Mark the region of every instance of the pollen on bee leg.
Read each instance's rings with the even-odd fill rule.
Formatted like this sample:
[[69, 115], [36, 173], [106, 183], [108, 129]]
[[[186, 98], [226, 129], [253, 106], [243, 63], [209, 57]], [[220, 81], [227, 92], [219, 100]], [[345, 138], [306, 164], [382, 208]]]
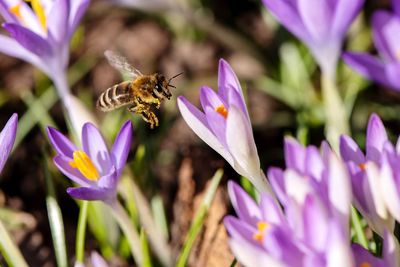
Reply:
[[98, 180], [100, 176], [99, 173], [94, 164], [87, 154], [83, 151], [78, 150], [73, 153], [73, 160], [69, 162], [69, 165], [73, 168], [75, 168], [79, 170], [83, 176], [89, 180], [96, 181]]
[[262, 243], [265, 236], [265, 231], [268, 227], [269, 226], [267, 222], [263, 221], [259, 221], [257, 224], [257, 227], [258, 231], [253, 235], [253, 239], [258, 242], [261, 243]]
[[215, 108], [215, 111], [221, 115], [226, 119], [228, 115], [228, 111], [222, 103], [221, 105]]

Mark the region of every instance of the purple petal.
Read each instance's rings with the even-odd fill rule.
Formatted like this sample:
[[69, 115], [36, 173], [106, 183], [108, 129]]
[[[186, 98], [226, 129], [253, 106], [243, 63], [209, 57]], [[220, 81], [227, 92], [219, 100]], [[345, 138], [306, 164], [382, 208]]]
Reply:
[[48, 58], [52, 56], [53, 52], [52, 48], [48, 42], [48, 41], [39, 35], [31, 31], [24, 27], [17, 24], [11, 23], [4, 23], [3, 26], [11, 35], [17, 42], [28, 50], [40, 57]]
[[293, 169], [303, 173], [305, 172], [305, 168], [306, 150], [304, 147], [293, 138], [289, 137], [286, 137], [284, 141], [284, 152], [286, 167], [289, 169]]
[[386, 155], [383, 158], [382, 162], [380, 175], [382, 191], [385, 192], [382, 196], [386, 203], [387, 208], [393, 217], [398, 221], [400, 220], [400, 195], [399, 188], [395, 180], [396, 178], [394, 173], [398, 164], [398, 159], [396, 158], [393, 170], [388, 161], [389, 160]]
[[93, 124], [89, 123], [85, 123], [82, 129], [82, 143], [83, 149], [88, 155], [91, 159], [99, 171], [101, 176], [109, 173], [111, 168], [112, 164], [106, 143], [105, 142], [103, 137], [99, 131]]
[[255, 202], [239, 185], [232, 181], [228, 181], [228, 191], [232, 206], [233, 206], [239, 218], [244, 221], [251, 225], [255, 225], [263, 219], [260, 210], [258, 206]]
[[56, 43], [61, 44], [67, 41], [66, 37], [68, 33], [68, 12], [70, 9], [70, 2], [74, 2], [77, 0], [56, 0], [52, 2], [52, 7], [47, 18], [48, 23], [48, 29], [49, 33], [56, 42]]
[[230, 66], [224, 59], [220, 59], [219, 63], [218, 78], [218, 93], [222, 99], [226, 102], [228, 102], [228, 92], [229, 88], [232, 88], [236, 90], [244, 100], [243, 95], [240, 84], [236, 75]]
[[312, 1], [308, 0], [297, 0], [298, 11], [301, 18], [305, 26], [312, 37], [312, 38], [318, 42], [322, 42], [326, 41], [329, 35], [331, 28], [332, 11], [329, 6], [326, 0], [316, 0]]
[[386, 11], [376, 11], [373, 16], [372, 23], [374, 42], [379, 52], [385, 60], [392, 61], [398, 61], [398, 54], [400, 50], [400, 38], [398, 33], [400, 30], [400, 18]]
[[385, 69], [385, 64], [381, 61], [373, 56], [368, 54], [348, 52], [343, 54], [343, 60], [352, 68], [368, 79], [374, 80], [383, 85], [391, 87], [391, 82], [387, 79]]
[[280, 202], [284, 205], [287, 201], [287, 196], [285, 186], [284, 174], [281, 168], [271, 167], [268, 169], [268, 173], [267, 175], [270, 183], [273, 189], [273, 191], [276, 195]]
[[227, 118], [226, 135], [226, 140], [228, 148], [231, 154], [240, 167], [245, 173], [241, 173], [237, 170], [240, 174], [248, 177], [256, 187], [259, 190], [263, 191], [265, 189], [260, 187], [261, 181], [257, 181], [260, 177], [260, 164], [257, 149], [254, 140], [251, 125], [240, 109], [232, 105], [229, 109], [229, 113]]
[[69, 17], [68, 15], [69, 20], [68, 25], [69, 23], [69, 32], [68, 34], [70, 38], [77, 27], [81, 19], [89, 6], [90, 0], [73, 0], [69, 2], [71, 6], [70, 9]]
[[350, 248], [349, 243], [348, 236], [341, 231], [343, 230], [342, 225], [336, 223], [335, 221], [331, 220], [328, 227], [329, 229], [329, 235], [325, 249], [326, 253], [326, 262], [328, 262], [323, 265], [330, 266], [361, 266], [359, 265], [354, 265], [353, 253]]
[[78, 169], [74, 168], [71, 167], [70, 162], [72, 159], [62, 155], [56, 155], [53, 160], [57, 168], [66, 176], [74, 182], [82, 186], [89, 186], [87, 187], [93, 186], [97, 183], [96, 182], [88, 180], [88, 179], [84, 177]]
[[209, 127], [204, 113], [201, 112], [194, 106], [185, 98], [183, 96], [179, 96], [177, 101], [179, 110], [180, 110], [182, 116], [190, 128], [206, 143], [218, 153], [227, 160], [229, 164], [233, 166], [234, 162], [232, 157], [229, 152], [225, 149], [224, 145], [217, 139]]
[[385, 229], [383, 239], [384, 237], [383, 250], [383, 256], [384, 262], [385, 260], [384, 266], [389, 267], [394, 267], [398, 266], [399, 258], [399, 246], [396, 239], [395, 238], [392, 233]]
[[209, 106], [205, 107], [205, 112], [208, 124], [213, 133], [219, 141], [220, 143], [224, 145], [225, 148], [227, 148], [226, 137], [226, 127], [227, 121], [224, 117]]
[[115, 166], [116, 166], [117, 172], [117, 176], [120, 176], [123, 169], [126, 163], [127, 158], [130, 150], [132, 139], [132, 124], [130, 120], [127, 120], [121, 128], [114, 142], [114, 144], [111, 150], [111, 156]]
[[110, 173], [105, 175], [100, 178], [97, 184], [98, 187], [108, 189], [112, 189], [116, 190], [117, 185], [119, 180], [119, 176], [117, 176], [116, 168], [113, 165], [110, 172]]
[[225, 227], [232, 239], [238, 239], [244, 241], [248, 241], [257, 245], [255, 240], [253, 240], [253, 235], [256, 231], [255, 225], [251, 225], [247, 222], [239, 219], [235, 217], [229, 215], [224, 218], [223, 222]]
[[274, 198], [262, 192], [261, 196], [260, 205], [259, 203], [262, 216], [262, 220], [268, 222], [269, 224], [273, 224], [280, 225], [282, 228], [285, 223], [286, 225], [286, 220], [282, 211], [280, 207], [278, 207], [276, 202]]
[[354, 0], [350, 1], [346, 0], [337, 0], [336, 4], [334, 16], [332, 19], [331, 32], [338, 38], [343, 38], [343, 37], [349, 29], [350, 25], [356, 17], [364, 4], [365, 0]]
[[247, 108], [244, 100], [243, 97], [238, 91], [231, 88], [232, 89], [228, 90], [228, 96], [229, 106], [233, 105], [234, 106], [238, 107], [242, 112], [242, 113], [246, 115], [246, 117], [249, 122], [249, 124], [251, 123]]
[[67, 193], [72, 197], [77, 199], [86, 200], [95, 200], [108, 201], [114, 196], [115, 192], [116, 191], [111, 191], [107, 189], [103, 189], [87, 187], [70, 188], [72, 187], [68, 188], [67, 189]]
[[373, 113], [369, 119], [366, 137], [366, 154], [367, 160], [372, 160], [376, 162], [380, 162], [381, 153], [382, 153], [384, 145], [388, 140], [387, 134], [383, 124], [381, 120], [377, 114]]
[[318, 149], [314, 146], [310, 146], [306, 148], [305, 167], [305, 174], [309, 175], [314, 178], [317, 178], [319, 181], [322, 176], [322, 173], [325, 167], [320, 153]]
[[346, 135], [342, 135], [340, 138], [340, 154], [344, 161], [352, 161], [357, 164], [361, 164], [365, 163], [365, 159], [364, 155], [357, 144], [356, 144], [352, 138]]
[[392, 88], [398, 90], [396, 91], [400, 91], [400, 78], [399, 80], [400, 74], [400, 62], [395, 62], [397, 63], [391, 63], [387, 64], [385, 69], [387, 77], [388, 80], [391, 85]]
[[18, 120], [18, 116], [15, 112], [7, 122], [0, 134], [0, 174], [3, 169], [6, 162], [11, 151], [13, 147], [16, 135]]
[[266, 6], [277, 19], [281, 23], [290, 31], [300, 39], [305, 42], [309, 42], [312, 39], [298, 13], [296, 5], [298, 4], [293, 1], [289, 1], [285, 0], [280, 1], [272, 0], [263, 0], [264, 5]]
[[360, 245], [355, 243], [353, 244], [352, 245], [352, 249], [355, 260], [355, 266], [361, 266], [366, 263], [370, 265], [370, 266], [379, 267], [384, 267], [386, 266], [383, 260], [378, 258], [376, 258], [367, 250]]
[[59, 154], [69, 158], [73, 158], [73, 152], [77, 151], [78, 149], [70, 140], [57, 130], [51, 127], [47, 127], [47, 134], [50, 141], [53, 147], [57, 152]]
[[91, 260], [92, 266], [101, 267], [107, 267], [109, 266], [105, 260], [101, 257], [101, 255], [94, 251], [94, 252], [91, 253], [91, 258], [90, 256]]
[[394, 13], [396, 13], [397, 16], [400, 16], [400, 2], [397, 0], [392, 0], [391, 3], [392, 1], [392, 6]]
[[204, 86], [200, 88], [200, 101], [204, 111], [206, 107], [210, 107], [213, 109], [215, 109], [223, 105], [224, 107], [228, 108], [227, 103], [223, 101], [217, 93], [210, 88], [206, 86]]
[[0, 1], [0, 14], [3, 19], [7, 22], [17, 23], [19, 22], [15, 15], [14, 14], [10, 12], [10, 6], [5, 3], [4, 1]]

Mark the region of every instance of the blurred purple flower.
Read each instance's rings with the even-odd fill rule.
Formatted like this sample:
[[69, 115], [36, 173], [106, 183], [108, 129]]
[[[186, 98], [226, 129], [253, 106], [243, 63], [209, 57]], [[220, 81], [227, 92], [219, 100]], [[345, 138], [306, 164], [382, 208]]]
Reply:
[[64, 97], [68, 92], [68, 86], [64, 86], [65, 81], [63, 81], [69, 58], [69, 41], [86, 9], [90, 1], [88, 0], [56, 0], [52, 1], [38, 0], [31, 0], [27, 1], [17, 0], [0, 0], [0, 13], [6, 22], [2, 24], [11, 37], [1, 34], [0, 37], [0, 52], [26, 61], [36, 66], [49, 76], [55, 83], [61, 97]]
[[299, 205], [303, 205], [307, 195], [311, 193], [317, 195], [331, 216], [336, 218], [337, 222], [341, 224], [343, 229], [348, 229], [350, 210], [352, 197], [350, 179], [345, 165], [330, 148], [327, 143], [323, 143], [320, 152], [317, 147], [313, 146], [304, 147], [292, 138], [286, 138], [284, 144], [286, 170], [274, 167], [269, 168], [268, 175], [271, 185], [279, 201], [284, 205], [292, 201], [296, 201]]
[[0, 133], [0, 173], [1, 173], [7, 160], [10, 153], [14, 144], [15, 139], [16, 135], [18, 120], [18, 116], [15, 112], [7, 122], [3, 129]]
[[393, 9], [394, 13], [395, 13], [400, 16], [400, 1], [396, 0], [392, 0], [391, 2], [392, 2]]
[[261, 200], [258, 205], [246, 192], [233, 182], [228, 182], [228, 190], [231, 201], [238, 217], [228, 216], [223, 220], [230, 237], [229, 243], [233, 253], [240, 263], [248, 267], [269, 266], [273, 267], [296, 266], [354, 266], [352, 254], [349, 244], [348, 230], [343, 228], [341, 224], [337, 222], [336, 218], [331, 216], [327, 208], [318, 196], [311, 192], [306, 195], [304, 202], [300, 205], [291, 199], [283, 205], [285, 214], [271, 197], [261, 193]]
[[361, 9], [366, 0], [318, 0], [314, 1], [306, 0], [263, 0], [264, 4], [279, 21], [290, 31], [306, 44], [307, 44], [323, 72], [334, 79], [336, 65], [339, 58], [343, 40], [350, 25]]
[[[399, 203], [394, 200], [400, 200], [400, 189], [393, 185], [396, 181], [400, 182], [400, 174], [395, 162], [398, 153], [388, 139], [387, 133], [381, 120], [378, 115], [372, 114], [369, 120], [366, 139], [366, 154], [364, 154], [354, 140], [348, 136], [344, 135], [340, 137], [340, 152], [343, 159], [345, 161], [350, 174], [353, 192], [353, 201], [358, 210], [361, 212], [372, 228], [382, 236], [385, 229], [394, 230], [394, 220], [389, 213], [390, 209], [396, 209], [400, 212]], [[395, 217], [400, 219], [399, 214]]]
[[101, 200], [110, 203], [115, 200], [117, 184], [120, 176], [125, 165], [131, 143], [132, 135], [132, 124], [128, 120], [121, 128], [112, 148], [110, 152], [101, 134], [97, 128], [91, 123], [86, 123], [82, 129], [82, 145], [83, 149], [79, 149], [63, 135], [54, 128], [48, 127], [47, 131], [50, 141], [57, 153], [54, 158], [54, 162], [61, 172], [81, 187], [67, 189], [67, 193], [75, 198], [87, 200]]
[[246, 106], [240, 84], [235, 74], [229, 65], [225, 60], [221, 59], [219, 63], [218, 86], [218, 93], [216, 93], [210, 88], [204, 85], [200, 90], [200, 100], [204, 112], [202, 112], [193, 105], [183, 96], [178, 96], [178, 106], [184, 119], [191, 129], [205, 142], [218, 153], [241, 175], [249, 179], [258, 190], [262, 192], [271, 192], [268, 182], [263, 172], [260, 168], [260, 164], [256, 146], [254, 141], [250, 119]]
[[[343, 58], [345, 62], [358, 72], [367, 78], [375, 81], [381, 84], [394, 89], [400, 91], [400, 34], [400, 9], [396, 15], [386, 11], [378, 11], [373, 14], [372, 21], [372, 27], [374, 43], [378, 51], [379, 57], [374, 56], [366, 53], [354, 52], [348, 52], [344, 53]], [[399, 8], [400, 4], [396, 4], [398, 10]]]

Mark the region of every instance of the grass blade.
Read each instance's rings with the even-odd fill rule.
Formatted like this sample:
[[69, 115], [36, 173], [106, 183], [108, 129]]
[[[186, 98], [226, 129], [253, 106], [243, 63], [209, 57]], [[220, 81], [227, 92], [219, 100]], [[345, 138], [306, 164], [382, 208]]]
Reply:
[[152, 267], [151, 258], [149, 247], [145, 232], [143, 228], [142, 228], [140, 232], [140, 239], [142, 252], [143, 262], [143, 267]]
[[86, 230], [87, 221], [88, 209], [88, 201], [82, 201], [80, 206], [80, 210], [77, 228], [76, 243], [76, 261], [80, 263], [84, 263], [84, 249]]
[[9, 266], [16, 267], [28, 267], [28, 265], [22, 255], [20, 250], [19, 249], [15, 244], [11, 238], [8, 232], [1, 221], [0, 222], [0, 251], [2, 255], [3, 255]]

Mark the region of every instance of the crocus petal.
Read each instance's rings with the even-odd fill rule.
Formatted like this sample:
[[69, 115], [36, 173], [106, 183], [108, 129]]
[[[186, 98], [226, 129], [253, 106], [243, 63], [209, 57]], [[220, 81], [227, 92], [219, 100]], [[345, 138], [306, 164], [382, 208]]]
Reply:
[[361, 266], [366, 263], [370, 265], [370, 266], [379, 267], [384, 267], [386, 266], [382, 259], [376, 258], [367, 250], [360, 245], [355, 243], [353, 244], [352, 245], [352, 249], [355, 260], [356, 265], [354, 266]]
[[386, 131], [382, 122], [378, 115], [377, 116], [374, 112], [369, 119], [366, 137], [366, 156], [368, 160], [372, 160], [379, 163], [384, 144], [388, 141], [388, 137]]
[[14, 113], [7, 122], [0, 134], [0, 174], [3, 169], [7, 159], [13, 147], [16, 135], [18, 119], [18, 114]]
[[305, 173], [316, 179], [316, 180], [320, 181], [322, 177], [322, 173], [325, 167], [320, 153], [316, 146], [310, 146], [306, 148], [306, 157], [304, 165], [305, 165]]
[[337, 4], [336, 5], [334, 13], [332, 20], [331, 30], [333, 35], [338, 38], [342, 38], [348, 30], [350, 25], [357, 15], [364, 4], [365, 0], [354, 0], [350, 1], [344, 0], [333, 1]]
[[400, 42], [400, 38], [398, 33], [400, 30], [400, 18], [399, 18], [393, 14], [386, 11], [376, 11], [373, 16], [372, 23], [374, 42], [379, 52], [385, 60], [392, 61], [399, 61]]
[[69, 158], [73, 158], [73, 152], [78, 150], [78, 149], [70, 140], [57, 130], [51, 127], [47, 127], [47, 134], [50, 141], [52, 145], [57, 152], [57, 153], [67, 157]]
[[74, 0], [70, 2], [70, 12], [68, 17], [69, 21], [68, 20], [69, 27], [69, 31], [68, 35], [70, 38], [77, 27], [80, 21], [89, 5], [90, 1], [91, 0], [82, 0], [78, 1]]
[[96, 252], [95, 251], [91, 253], [91, 258], [90, 256], [91, 260], [92, 266], [101, 267], [107, 267], [109, 266], [105, 260]]
[[298, 11], [303, 22], [311, 36], [318, 42], [322, 42], [327, 41], [328, 35], [330, 31], [332, 11], [328, 4], [327, 0], [297, 0]]
[[228, 102], [228, 88], [232, 88], [238, 91], [238, 92], [241, 96], [243, 99], [243, 95], [240, 84], [236, 75], [230, 66], [224, 59], [220, 59], [219, 63], [218, 76], [218, 93], [222, 99]]
[[387, 207], [393, 217], [398, 221], [400, 221], [400, 195], [395, 179], [394, 175], [390, 166], [386, 159], [384, 159], [381, 168], [380, 176], [382, 189], [385, 193], [381, 195], [383, 197]]
[[255, 225], [252, 225], [235, 217], [229, 215], [224, 218], [223, 222], [225, 227], [232, 239], [239, 239], [244, 241], [246, 240], [250, 242], [254, 242], [255, 245], [256, 243], [257, 242], [253, 239], [253, 235], [257, 230]]
[[[397, 63], [390, 63], [386, 65], [385, 69], [388, 81], [390, 82], [392, 88], [398, 91], [400, 91], [400, 78], [399, 80], [400, 74], [400, 62], [395, 62]], [[400, 27], [399, 30], [400, 32]], [[399, 52], [400, 54], [400, 49]]]
[[302, 212], [302, 216], [304, 221], [304, 237], [303, 237], [310, 246], [317, 251], [323, 251], [324, 247], [327, 237], [329, 231], [328, 226], [329, 219], [328, 218], [328, 213], [324, 205], [320, 202], [316, 196], [309, 194], [306, 198], [304, 203]]
[[352, 138], [346, 135], [342, 135], [340, 138], [340, 154], [344, 161], [352, 161], [356, 163], [357, 164], [361, 164], [365, 162], [365, 158], [364, 155], [357, 144], [356, 143]]
[[300, 39], [305, 42], [309, 42], [312, 38], [306, 29], [301, 18], [300, 17], [297, 11], [296, 4], [294, 1], [289, 1], [263, 0], [264, 5], [268, 8], [277, 19], [290, 31]]
[[221, 144], [223, 144], [227, 149], [226, 136], [226, 119], [212, 108], [208, 105], [205, 109], [206, 119], [207, 117], [207, 123], [214, 134]]
[[112, 189], [116, 190], [116, 187], [119, 180], [119, 176], [117, 174], [116, 169], [113, 165], [110, 172], [110, 173], [105, 175], [100, 178], [97, 184], [98, 187], [103, 188]]
[[50, 58], [53, 52], [53, 49], [45, 39], [36, 33], [33, 32], [24, 27], [17, 24], [11, 23], [4, 23], [3, 26], [19, 44], [26, 48], [26, 49], [39, 56], [39, 57]]
[[272, 188], [273, 188], [273, 192], [274, 192], [281, 203], [284, 204], [286, 203], [287, 196], [286, 192], [284, 176], [282, 169], [273, 167], [268, 168], [268, 173], [267, 175]]
[[58, 155], [54, 157], [53, 162], [62, 173], [74, 182], [82, 186], [86, 186], [90, 187], [95, 185], [95, 182], [93, 182], [87, 179], [80, 173], [78, 169], [74, 168], [71, 167], [70, 162], [72, 159], [62, 155]]
[[120, 176], [122, 170], [125, 165], [131, 145], [132, 137], [132, 124], [130, 120], [127, 120], [121, 128], [114, 142], [111, 152], [111, 156], [114, 163], [117, 169], [117, 176]]
[[108, 149], [103, 137], [99, 131], [94, 125], [90, 123], [86, 123], [82, 129], [82, 143], [83, 149], [89, 156], [97, 168], [100, 173], [100, 175], [104, 175], [110, 172], [111, 164], [110, 156], [108, 150]]
[[102, 189], [89, 187], [79, 187], [77, 188], [67, 188], [67, 193], [72, 197], [77, 199], [86, 200], [99, 200], [106, 201], [110, 200], [111, 196], [110, 194], [110, 190], [106, 189]]
[[255, 185], [258, 190], [262, 190], [262, 188], [257, 188], [258, 181], [254, 179], [259, 179], [260, 169], [260, 164], [259, 159], [252, 132], [251, 126], [245, 117], [245, 116], [236, 106], [231, 106], [229, 110], [227, 121], [226, 136], [226, 140], [229, 150], [234, 157], [236, 162], [246, 173], [241, 174], [245, 176], [250, 176], [249, 179], [252, 179], [252, 183]]
[[[350, 248], [347, 234], [342, 232], [343, 228], [341, 224], [338, 224], [334, 221], [330, 221], [328, 228], [329, 228], [329, 236], [327, 240], [327, 246], [324, 251], [327, 253], [326, 260], [327, 262], [325, 266], [327, 267], [348, 266], [362, 266], [360, 265], [354, 265], [354, 261], [353, 254]], [[374, 264], [370, 266], [375, 266]]]
[[304, 147], [293, 138], [287, 136], [284, 140], [284, 149], [285, 163], [287, 168], [296, 170], [302, 173], [306, 172], [305, 171], [305, 168], [306, 150]]
[[215, 109], [218, 107], [222, 106], [222, 105], [226, 108], [228, 108], [227, 103], [223, 100], [221, 98], [215, 91], [210, 88], [206, 86], [202, 86], [200, 89], [200, 102], [203, 108], [204, 111], [206, 107], [212, 107], [210, 108]]
[[373, 56], [368, 54], [347, 52], [343, 56], [343, 60], [355, 70], [365, 77], [372, 80], [376, 81], [386, 86], [391, 86], [391, 82], [386, 78], [385, 64], [381, 61]]
[[288, 197], [292, 197], [298, 204], [302, 205], [307, 195], [313, 191], [310, 184], [309, 185], [308, 180], [307, 178], [300, 175], [296, 172], [291, 169], [287, 169], [284, 173], [284, 179], [286, 191]]
[[177, 101], [179, 110], [180, 110], [182, 116], [190, 128], [206, 143], [224, 158], [229, 164], [233, 166], [234, 162], [232, 157], [228, 151], [224, 147], [222, 143], [218, 140], [210, 129], [207, 122], [205, 115], [201, 112], [194, 106], [185, 98], [181, 96], [179, 96]]
[[67, 41], [66, 37], [68, 33], [68, 12], [70, 8], [70, 2], [74, 2], [77, 0], [55, 0], [52, 4], [51, 9], [47, 18], [47, 22], [48, 28], [49, 33], [56, 42], [60, 44]]
[[396, 15], [400, 16], [400, 2], [397, 0], [393, 0], [391, 1], [392, 5], [392, 7], [395, 14], [396, 12]]
[[260, 204], [260, 208], [262, 216], [263, 221], [268, 221], [268, 223], [272, 224], [281, 225], [281, 226], [286, 223], [282, 209], [278, 207], [277, 203], [274, 198], [266, 194], [262, 193], [261, 196]]
[[254, 225], [258, 222], [262, 220], [262, 217], [259, 208], [253, 199], [238, 185], [232, 181], [228, 181], [228, 191], [232, 206], [233, 206], [237, 214], [240, 219]]
[[233, 253], [237, 259], [243, 266], [250, 267], [268, 266], [275, 267], [283, 267], [287, 265], [274, 258], [269, 255], [262, 249], [248, 242], [243, 241], [234, 239], [230, 239], [229, 242], [230, 247]]
[[233, 105], [239, 108], [243, 114], [245, 114], [248, 121], [250, 122], [250, 119], [246, 105], [242, 95], [236, 90], [232, 89], [228, 90], [228, 98], [229, 106]]
[[385, 262], [385, 267], [397, 267], [400, 261], [399, 254], [399, 249], [400, 251], [399, 245], [397, 241], [393, 235], [391, 231], [385, 230], [384, 234], [383, 253], [383, 258]]

